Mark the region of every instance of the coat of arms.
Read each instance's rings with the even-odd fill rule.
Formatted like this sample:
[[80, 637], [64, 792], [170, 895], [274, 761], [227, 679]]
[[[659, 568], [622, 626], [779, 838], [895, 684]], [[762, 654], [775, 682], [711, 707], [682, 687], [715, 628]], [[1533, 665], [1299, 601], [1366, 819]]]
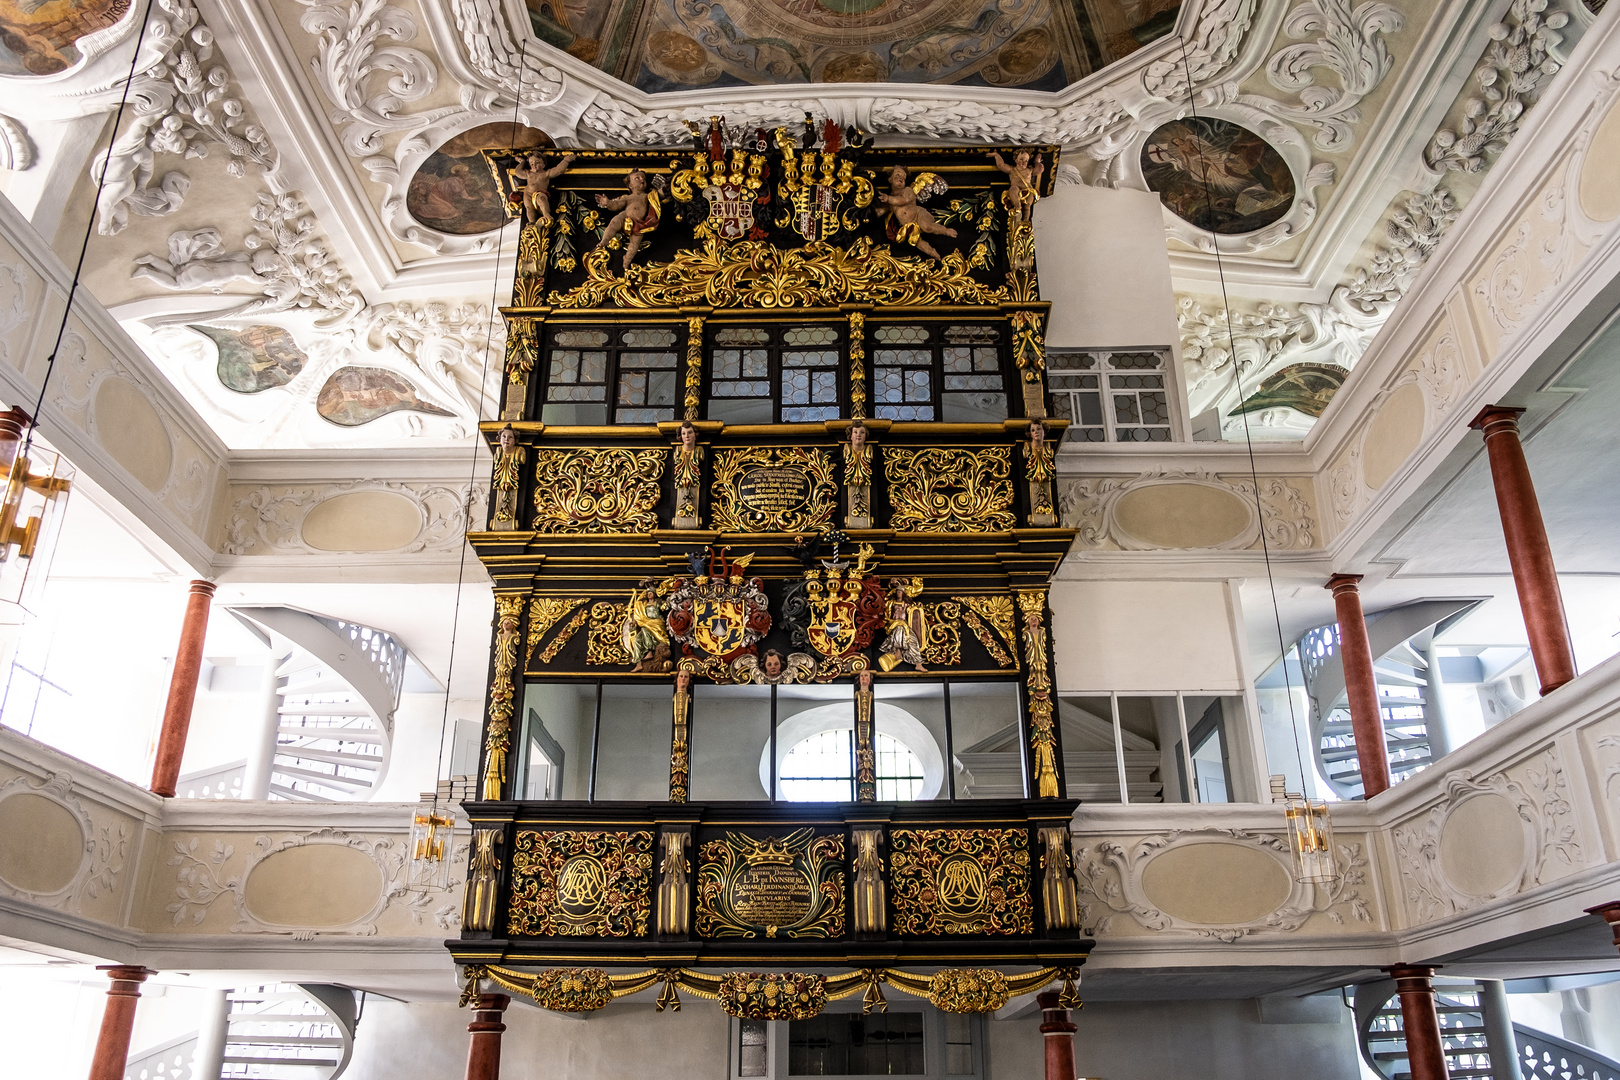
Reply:
[[807, 131], [802, 152], [796, 147], [785, 129], [777, 129], [775, 136], [781, 156], [782, 178], [779, 194], [785, 207], [776, 221], [777, 228], [790, 228], [808, 243], [827, 242], [842, 230], [853, 231], [860, 226], [855, 211], [870, 206], [874, 195], [873, 185], [867, 177], [856, 172], [856, 158], [860, 148], [846, 143], [836, 123], [827, 120], [821, 134], [822, 149], [818, 154], [813, 148], [815, 131], [807, 116]]
[[853, 565], [836, 557], [823, 561], [820, 568], [807, 569], [801, 582], [793, 584], [784, 598], [784, 614], [795, 644], [809, 647], [822, 659], [818, 676], [826, 679], [867, 669], [867, 657], [863, 655], [884, 623], [885, 605], [879, 576], [868, 572], [867, 563], [874, 553], [870, 545], [862, 545]]
[[762, 579], [743, 577], [752, 554], [731, 561], [727, 556], [727, 549], [709, 550], [693, 557], [694, 577], [676, 579], [668, 600], [667, 625], [671, 638], [680, 644], [684, 658], [696, 661], [695, 667], [716, 673], [719, 681], [727, 680], [726, 669], [735, 658], [753, 653], [757, 642], [772, 627]]

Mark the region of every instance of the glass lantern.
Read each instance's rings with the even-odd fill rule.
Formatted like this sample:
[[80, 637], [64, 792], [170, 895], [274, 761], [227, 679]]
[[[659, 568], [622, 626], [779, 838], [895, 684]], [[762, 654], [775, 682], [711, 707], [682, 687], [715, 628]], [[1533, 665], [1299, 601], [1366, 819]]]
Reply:
[[407, 888], [418, 891], [433, 889], [446, 889], [450, 887], [450, 866], [453, 859], [454, 847], [455, 814], [451, 809], [441, 810], [435, 805], [419, 809], [413, 814], [407, 882]]
[[1295, 863], [1295, 875], [1298, 881], [1305, 884], [1331, 884], [1338, 879], [1331, 822], [1326, 801], [1316, 801], [1290, 793], [1285, 804], [1285, 812], [1289, 833], [1289, 840]]

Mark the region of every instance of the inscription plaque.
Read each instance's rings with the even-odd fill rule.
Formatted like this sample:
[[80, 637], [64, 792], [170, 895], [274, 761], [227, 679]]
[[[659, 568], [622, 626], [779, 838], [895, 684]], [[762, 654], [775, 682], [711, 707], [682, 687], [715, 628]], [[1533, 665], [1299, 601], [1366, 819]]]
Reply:
[[749, 469], [739, 480], [737, 487], [740, 502], [751, 511], [777, 517], [798, 511], [809, 501], [813, 488], [809, 478], [802, 469], [781, 467]]
[[731, 907], [733, 912], [748, 923], [767, 926], [783, 926], [797, 924], [811, 913], [815, 897], [812, 883], [804, 874], [788, 866], [766, 864], [748, 867], [738, 874], [732, 886]]
[[819, 531], [830, 527], [836, 503], [836, 487], [831, 456], [824, 450], [813, 447], [732, 447], [716, 453], [711, 486], [712, 526], [724, 533]]

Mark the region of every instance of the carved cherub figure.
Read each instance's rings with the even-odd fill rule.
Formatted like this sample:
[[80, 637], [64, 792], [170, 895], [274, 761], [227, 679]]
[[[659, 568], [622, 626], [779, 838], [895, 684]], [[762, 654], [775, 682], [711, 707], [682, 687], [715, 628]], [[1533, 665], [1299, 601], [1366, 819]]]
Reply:
[[622, 264], [626, 270], [631, 265], [639, 248], [643, 234], [654, 230], [659, 223], [661, 204], [658, 193], [651, 190], [647, 174], [636, 168], [629, 172], [626, 178], [627, 194], [613, 199], [599, 193], [596, 197], [598, 207], [618, 211], [605, 227], [597, 250], [604, 249], [622, 228], [627, 238]]
[[1044, 166], [1039, 155], [1027, 149], [1019, 149], [1014, 152], [1013, 164], [1007, 164], [997, 152], [992, 152], [990, 156], [998, 169], [1009, 176], [1009, 188], [1004, 197], [1004, 202], [1011, 216], [1020, 221], [1027, 222], [1034, 204], [1040, 197], [1038, 189]]
[[526, 157], [526, 166], [511, 170], [512, 177], [524, 183], [522, 203], [523, 221], [525, 227], [540, 222], [549, 226], [553, 219], [549, 201], [549, 185], [551, 181], [565, 172], [577, 155], [566, 152], [555, 165], [548, 169], [545, 164], [544, 155], [538, 151], [531, 151]]
[[736, 659], [732, 666], [733, 677], [738, 681], [763, 685], [807, 683], [813, 678], [816, 667], [815, 661], [809, 654], [796, 652], [784, 656], [778, 649], [767, 649], [761, 657], [747, 654]]
[[931, 258], [938, 260], [942, 258], [937, 250], [923, 238], [924, 234], [933, 234], [956, 238], [957, 230], [939, 225], [922, 203], [934, 195], [943, 193], [949, 188], [944, 179], [931, 172], [922, 172], [908, 184], [908, 170], [896, 164], [890, 171], [890, 193], [879, 193], [878, 197], [887, 214], [887, 234], [891, 240], [911, 244]]

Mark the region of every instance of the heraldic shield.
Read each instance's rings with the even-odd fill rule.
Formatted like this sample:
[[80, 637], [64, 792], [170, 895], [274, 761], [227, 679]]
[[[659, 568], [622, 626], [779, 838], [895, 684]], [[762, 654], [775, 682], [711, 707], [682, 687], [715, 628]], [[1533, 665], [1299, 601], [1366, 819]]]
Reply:
[[677, 579], [668, 601], [667, 625], [672, 639], [680, 644], [686, 657], [726, 664], [745, 652], [751, 652], [760, 638], [770, 630], [771, 620], [761, 578], [743, 578], [742, 573], [752, 555], [733, 561], [726, 560], [724, 550], [708, 553], [707, 574]]
[[884, 600], [879, 576], [866, 573], [866, 562], [872, 554], [871, 546], [863, 546], [854, 566], [836, 560], [806, 572], [802, 581], [791, 587], [784, 603], [784, 615], [795, 642], [809, 646], [826, 662], [825, 670], [852, 673], [865, 667], [864, 653], [884, 623]]

